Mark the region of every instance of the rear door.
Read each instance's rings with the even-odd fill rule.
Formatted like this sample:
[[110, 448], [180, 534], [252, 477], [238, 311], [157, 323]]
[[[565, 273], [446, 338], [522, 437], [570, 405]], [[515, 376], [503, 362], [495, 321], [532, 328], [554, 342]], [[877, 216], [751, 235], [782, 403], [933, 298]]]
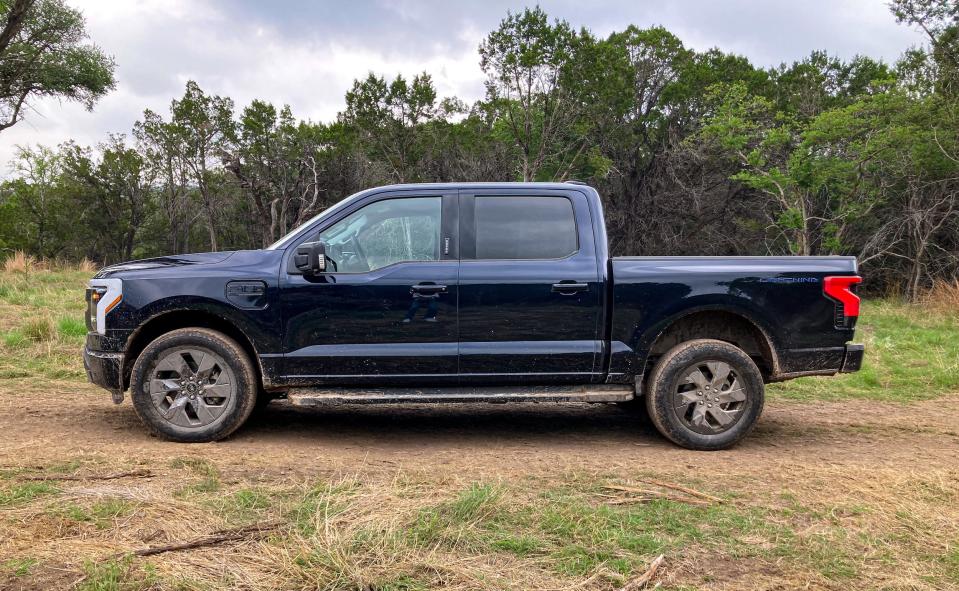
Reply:
[[541, 384], [594, 382], [600, 380], [602, 279], [598, 266], [587, 196], [577, 191], [533, 189], [460, 190], [459, 354], [461, 383]]

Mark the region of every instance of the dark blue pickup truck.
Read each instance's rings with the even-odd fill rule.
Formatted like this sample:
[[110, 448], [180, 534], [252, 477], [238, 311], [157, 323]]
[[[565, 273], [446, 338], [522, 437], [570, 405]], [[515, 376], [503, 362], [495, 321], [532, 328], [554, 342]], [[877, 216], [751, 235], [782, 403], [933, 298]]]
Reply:
[[171, 256], [110, 266], [93, 277], [87, 291], [89, 332], [83, 358], [90, 380], [112, 392], [117, 404], [129, 388], [136, 412], [154, 433], [174, 441], [195, 442], [225, 438], [243, 424], [258, 405], [283, 396], [292, 404], [515, 401], [614, 402], [645, 408], [661, 433], [678, 445], [701, 450], [729, 447], [748, 433], [762, 412], [765, 383], [802, 376], [857, 371], [863, 358], [863, 346], [851, 343], [859, 310], [857, 263], [850, 257], [609, 257], [601, 200], [594, 188], [578, 183], [405, 184], [366, 190], [336, 204], [266, 249]]

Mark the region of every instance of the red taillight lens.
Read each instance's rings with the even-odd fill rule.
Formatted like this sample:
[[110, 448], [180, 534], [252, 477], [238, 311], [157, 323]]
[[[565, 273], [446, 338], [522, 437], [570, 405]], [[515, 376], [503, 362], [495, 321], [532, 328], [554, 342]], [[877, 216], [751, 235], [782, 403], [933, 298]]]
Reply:
[[860, 299], [856, 294], [852, 292], [852, 286], [862, 282], [862, 278], [858, 276], [829, 276], [824, 278], [824, 293], [829, 297], [842, 304], [843, 308], [843, 316], [848, 317], [859, 317]]

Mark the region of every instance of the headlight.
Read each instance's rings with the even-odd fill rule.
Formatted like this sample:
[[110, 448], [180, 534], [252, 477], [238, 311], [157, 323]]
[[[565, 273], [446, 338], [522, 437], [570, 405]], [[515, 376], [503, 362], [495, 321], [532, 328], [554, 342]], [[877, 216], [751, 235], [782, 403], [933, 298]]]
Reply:
[[122, 281], [118, 279], [95, 279], [90, 281], [89, 286], [86, 291], [87, 310], [86, 319], [87, 329], [105, 335], [106, 325], [105, 318], [122, 300]]

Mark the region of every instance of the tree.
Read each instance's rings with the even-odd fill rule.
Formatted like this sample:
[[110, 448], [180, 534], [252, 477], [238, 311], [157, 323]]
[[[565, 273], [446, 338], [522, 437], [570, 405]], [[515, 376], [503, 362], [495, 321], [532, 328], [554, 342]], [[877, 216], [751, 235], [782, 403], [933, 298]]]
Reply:
[[64, 171], [64, 182], [70, 184], [79, 203], [77, 209], [87, 214], [83, 216], [83, 228], [91, 234], [91, 246], [97, 249], [89, 255], [103, 261], [119, 261], [132, 259], [137, 236], [151, 209], [153, 188], [156, 172], [138, 151], [127, 146], [123, 136], [115, 135], [98, 147], [99, 161], [89, 148], [84, 149], [74, 144], [64, 145], [61, 154]]
[[552, 179], [567, 177], [570, 168], [586, 147], [585, 133], [574, 128], [585, 111], [584, 102], [577, 90], [589, 87], [575, 78], [574, 73], [580, 65], [575, 61], [582, 55], [581, 46], [596, 42], [589, 34], [578, 35], [565, 21], [556, 21], [551, 25], [546, 14], [539, 7], [518, 13], [509, 13], [496, 30], [490, 33], [480, 46], [481, 68], [487, 76], [486, 87], [487, 108], [491, 109], [502, 122], [504, 135], [515, 145], [519, 162], [519, 176], [524, 181], [540, 180], [544, 169], [552, 168]]
[[318, 211], [325, 191], [320, 178], [324, 167], [318, 156], [324, 144], [316, 137], [317, 126], [296, 122], [288, 105], [278, 113], [274, 106], [256, 99], [241, 112], [238, 138], [232, 151], [224, 155], [224, 166], [250, 198], [252, 225], [257, 231], [262, 246], [267, 246]]
[[18, 147], [11, 167], [18, 178], [13, 182], [11, 199], [25, 212], [28, 225], [23, 231], [30, 250], [42, 257], [50, 257], [57, 253], [64, 245], [58, 239], [64, 224], [65, 209], [60, 188], [60, 176], [62, 172], [62, 161], [58, 154], [49, 148], [41, 146], [35, 148]]
[[369, 157], [386, 163], [391, 177], [396, 182], [414, 182], [423, 178], [424, 160], [430, 156], [433, 143], [428, 139], [430, 128], [427, 124], [433, 121], [442, 113], [437, 103], [437, 94], [430, 76], [424, 73], [416, 76], [409, 82], [402, 76], [397, 76], [389, 85], [384, 78], [371, 74], [364, 81], [356, 80], [346, 95], [346, 110], [340, 115], [344, 123], [355, 128]]
[[87, 37], [84, 18], [80, 12], [67, 6], [62, 0], [0, 0], [0, 120], [0, 131], [13, 126], [23, 117], [24, 108], [33, 97], [52, 97], [79, 102], [90, 109], [95, 102], [115, 86], [114, 72], [116, 64], [100, 48], [83, 42]]
[[184, 168], [191, 181], [195, 185], [200, 196], [202, 209], [206, 218], [210, 249], [214, 251], [218, 250], [219, 189], [217, 168], [235, 137], [235, 124], [233, 120], [233, 104], [231, 99], [214, 95], [207, 95], [195, 81], [188, 81], [183, 97], [171, 102], [171, 121], [166, 125], [160, 116], [148, 110], [144, 113], [145, 124], [142, 130], [155, 144], [170, 152]]
[[930, 43], [931, 57], [936, 66], [939, 90], [946, 94], [955, 95], [959, 92], [959, 3], [955, 0], [893, 0], [889, 5], [898, 22], [917, 27], [926, 35]]

